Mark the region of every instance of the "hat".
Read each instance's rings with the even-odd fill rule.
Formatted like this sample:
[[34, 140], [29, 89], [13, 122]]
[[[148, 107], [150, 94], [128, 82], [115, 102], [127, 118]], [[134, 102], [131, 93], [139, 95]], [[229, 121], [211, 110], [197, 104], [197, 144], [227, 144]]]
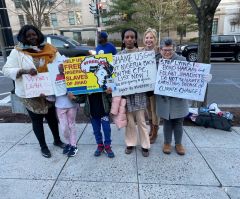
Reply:
[[101, 38], [107, 39], [108, 38], [108, 34], [105, 32], [101, 32], [100, 35]]

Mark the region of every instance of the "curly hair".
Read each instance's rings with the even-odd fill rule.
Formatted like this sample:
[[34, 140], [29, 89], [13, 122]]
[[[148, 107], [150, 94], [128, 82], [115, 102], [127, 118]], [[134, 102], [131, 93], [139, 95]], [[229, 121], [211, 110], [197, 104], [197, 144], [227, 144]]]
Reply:
[[25, 45], [26, 43], [26, 32], [30, 30], [32, 30], [37, 33], [39, 44], [40, 44], [44, 42], [44, 36], [43, 34], [39, 29], [32, 25], [24, 25], [19, 31], [18, 35], [17, 36], [17, 40]]

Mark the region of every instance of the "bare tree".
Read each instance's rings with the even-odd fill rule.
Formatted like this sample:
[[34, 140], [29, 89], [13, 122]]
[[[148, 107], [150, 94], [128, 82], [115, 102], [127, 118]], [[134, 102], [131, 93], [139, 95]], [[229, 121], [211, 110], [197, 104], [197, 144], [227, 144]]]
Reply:
[[48, 17], [51, 12], [55, 9], [62, 3], [65, 1], [63, 0], [19, 0], [18, 3], [18, 4], [20, 8], [27, 16], [29, 20], [33, 25], [37, 27], [41, 30], [42, 27], [45, 22], [48, 18], [46, 20], [46, 16]]
[[[199, 26], [199, 39], [198, 44], [199, 42], [198, 49], [198, 61], [202, 63], [210, 63], [211, 42], [212, 28], [213, 21], [215, 12], [221, 0], [200, 0], [198, 3], [198, 0], [188, 0], [192, 7], [197, 18], [198, 28]], [[198, 106], [206, 105], [207, 103], [207, 91], [206, 93], [205, 98], [203, 103], [195, 103], [194, 105], [200, 107]]]
[[150, 27], [155, 28], [158, 32], [158, 38], [160, 42], [161, 37], [161, 33], [166, 32], [170, 33], [168, 32], [175, 27], [172, 26], [174, 25], [173, 21], [174, 17], [174, 13], [176, 10], [176, 2], [180, 1], [178, 0], [158, 0], [160, 1], [152, 0], [147, 0], [149, 1], [144, 0], [140, 0], [139, 2], [138, 0], [138, 12], [139, 10], [138, 19], [138, 24], [140, 28], [143, 32], [146, 28], [146, 27]]

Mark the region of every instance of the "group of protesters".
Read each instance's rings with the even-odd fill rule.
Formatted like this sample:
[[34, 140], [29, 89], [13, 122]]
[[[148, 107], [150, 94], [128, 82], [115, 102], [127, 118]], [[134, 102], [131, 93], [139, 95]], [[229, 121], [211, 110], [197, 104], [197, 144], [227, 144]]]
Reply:
[[[42, 155], [47, 158], [51, 158], [51, 153], [46, 143], [44, 134], [43, 119], [45, 118], [53, 135], [54, 140], [53, 144], [63, 149], [63, 153], [70, 157], [76, 156], [78, 150], [77, 145], [76, 115], [78, 110], [78, 103], [85, 103], [84, 112], [90, 119], [97, 145], [94, 155], [99, 157], [104, 151], [110, 159], [115, 157], [112, 147], [110, 120], [111, 114], [111, 106], [115, 106], [111, 94], [112, 90], [108, 88], [103, 93], [94, 93], [82, 95], [74, 95], [66, 91], [65, 95], [54, 97], [46, 96], [42, 93], [39, 97], [27, 98], [24, 89], [22, 75], [27, 74], [34, 76], [39, 73], [48, 71], [47, 64], [54, 62], [60, 55], [55, 47], [44, 42], [44, 35], [35, 27], [31, 25], [25, 25], [20, 30], [17, 38], [19, 42], [17, 46], [13, 49], [7, 60], [3, 68], [3, 72], [5, 76], [9, 77], [15, 81], [15, 93], [21, 100], [25, 106], [32, 121], [32, 127], [40, 145]], [[172, 153], [172, 134], [174, 133], [175, 142], [174, 144], [177, 154], [181, 155], [185, 155], [185, 150], [182, 144], [183, 126], [184, 117], [188, 114], [188, 101], [185, 99], [167, 96], [155, 95], [153, 91], [132, 94], [120, 97], [124, 108], [122, 113], [126, 115], [125, 136], [125, 142], [126, 144], [125, 153], [130, 154], [134, 151], [139, 139], [143, 157], [148, 157], [151, 144], [155, 143], [158, 135], [160, 117], [163, 121], [163, 126], [164, 142], [162, 150], [166, 154]], [[170, 38], [163, 38], [158, 46], [156, 29], [148, 28], [143, 36], [144, 48], [138, 48], [138, 34], [133, 28], [128, 28], [123, 31], [121, 35], [122, 42], [121, 51], [118, 52], [112, 43], [108, 42], [108, 34], [105, 32], [99, 32], [99, 43], [96, 49], [97, 54], [106, 54], [111, 53], [114, 55], [132, 53], [143, 51], [154, 51], [156, 59], [156, 68], [160, 58], [172, 60], [185, 60], [185, 58], [175, 53], [175, 42]], [[65, 143], [62, 142], [59, 135], [58, 122], [65, 139]], [[145, 111], [147, 111], [150, 128], [149, 132], [145, 117]]]

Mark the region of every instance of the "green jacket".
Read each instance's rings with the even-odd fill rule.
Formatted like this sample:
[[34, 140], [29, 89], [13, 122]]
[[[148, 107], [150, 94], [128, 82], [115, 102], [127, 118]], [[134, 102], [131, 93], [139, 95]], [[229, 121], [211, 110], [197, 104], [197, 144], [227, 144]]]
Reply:
[[[74, 99], [74, 102], [79, 103], [85, 103], [84, 109], [84, 113], [87, 117], [91, 117], [90, 111], [90, 107], [91, 105], [89, 101], [89, 97], [88, 96], [92, 94], [85, 94], [83, 95], [75, 95], [76, 99]], [[110, 112], [111, 107], [112, 95], [110, 94], [108, 94], [104, 92], [102, 94], [102, 98], [104, 110], [108, 115]]]

